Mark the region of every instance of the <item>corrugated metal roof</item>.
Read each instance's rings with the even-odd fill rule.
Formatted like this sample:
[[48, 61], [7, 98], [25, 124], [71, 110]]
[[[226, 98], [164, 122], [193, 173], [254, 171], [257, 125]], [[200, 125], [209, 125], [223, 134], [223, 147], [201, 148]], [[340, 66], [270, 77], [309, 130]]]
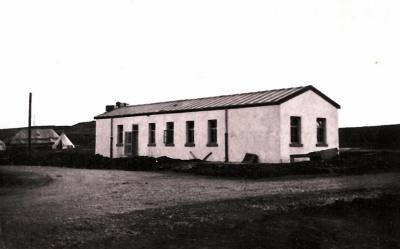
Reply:
[[235, 108], [256, 106], [269, 105], [278, 105], [308, 90], [312, 90], [337, 108], [341, 107], [332, 100], [312, 86], [305, 86], [301, 87], [297, 87], [271, 90], [219, 96], [203, 98], [189, 99], [164, 102], [138, 105], [132, 105], [119, 108], [109, 112], [104, 113], [95, 117], [97, 119], [116, 117], [134, 116], [155, 114], [184, 112]]

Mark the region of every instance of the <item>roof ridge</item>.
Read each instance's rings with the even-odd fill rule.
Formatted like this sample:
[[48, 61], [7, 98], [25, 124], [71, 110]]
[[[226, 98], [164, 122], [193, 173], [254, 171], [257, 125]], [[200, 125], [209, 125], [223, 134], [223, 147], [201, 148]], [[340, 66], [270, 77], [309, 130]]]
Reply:
[[[294, 87], [282, 88], [267, 90], [256, 91], [240, 93], [232, 94], [227, 94], [214, 96], [206, 97], [193, 98], [183, 99], [168, 101], [162, 101], [149, 103], [141, 104], [134, 104], [126, 106], [127, 107], [141, 106], [157, 104], [180, 102], [192, 100], [198, 100], [207, 99], [224, 97], [237, 96], [249, 94], [252, 94], [266, 92], [281, 91], [286, 90], [299, 89], [299, 90], [310, 86], [297, 86], [299, 87]], [[124, 108], [126, 107], [122, 107], [120, 108]]]

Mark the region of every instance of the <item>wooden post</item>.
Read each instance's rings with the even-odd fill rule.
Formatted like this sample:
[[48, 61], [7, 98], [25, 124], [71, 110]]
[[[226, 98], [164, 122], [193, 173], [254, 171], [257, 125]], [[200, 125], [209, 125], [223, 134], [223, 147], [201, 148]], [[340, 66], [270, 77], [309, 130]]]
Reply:
[[30, 159], [31, 156], [31, 150], [32, 152], [31, 143], [31, 120], [32, 104], [32, 94], [30, 91], [29, 96], [29, 110], [28, 127], [28, 153]]

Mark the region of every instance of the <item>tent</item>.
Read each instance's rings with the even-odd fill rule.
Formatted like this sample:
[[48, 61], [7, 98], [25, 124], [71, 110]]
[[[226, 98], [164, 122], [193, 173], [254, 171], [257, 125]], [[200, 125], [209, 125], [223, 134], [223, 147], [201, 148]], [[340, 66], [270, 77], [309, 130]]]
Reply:
[[[46, 148], [51, 147], [54, 143], [59, 137], [59, 135], [52, 129], [47, 129], [33, 128], [31, 131], [31, 142], [32, 146], [37, 147], [41, 147]], [[9, 143], [10, 146], [26, 146], [28, 143], [28, 129], [23, 129], [19, 131], [11, 138], [11, 139]]]
[[71, 149], [76, 147], [74, 145], [66, 135], [65, 133], [62, 133], [59, 137], [54, 143], [52, 146], [52, 149]]
[[5, 151], [6, 150], [6, 146], [4, 142], [0, 140], [0, 151]]

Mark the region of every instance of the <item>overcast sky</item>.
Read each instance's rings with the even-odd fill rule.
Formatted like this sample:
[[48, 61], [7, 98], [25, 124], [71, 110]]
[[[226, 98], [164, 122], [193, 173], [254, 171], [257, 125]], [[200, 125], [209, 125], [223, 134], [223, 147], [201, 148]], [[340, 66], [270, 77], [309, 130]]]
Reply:
[[340, 112], [340, 126], [361, 126], [400, 123], [400, 102], [398, 86], [400, 82], [400, 0], [304, 0], [255, 1], [251, 0], [157, 0], [67, 0], [1, 0], [0, 5], [0, 128], [27, 126], [28, 92], [33, 92], [34, 125], [70, 125], [83, 121], [89, 121], [104, 111], [105, 105], [121, 101], [135, 104], [291, 87], [311, 84], [343, 106]]

